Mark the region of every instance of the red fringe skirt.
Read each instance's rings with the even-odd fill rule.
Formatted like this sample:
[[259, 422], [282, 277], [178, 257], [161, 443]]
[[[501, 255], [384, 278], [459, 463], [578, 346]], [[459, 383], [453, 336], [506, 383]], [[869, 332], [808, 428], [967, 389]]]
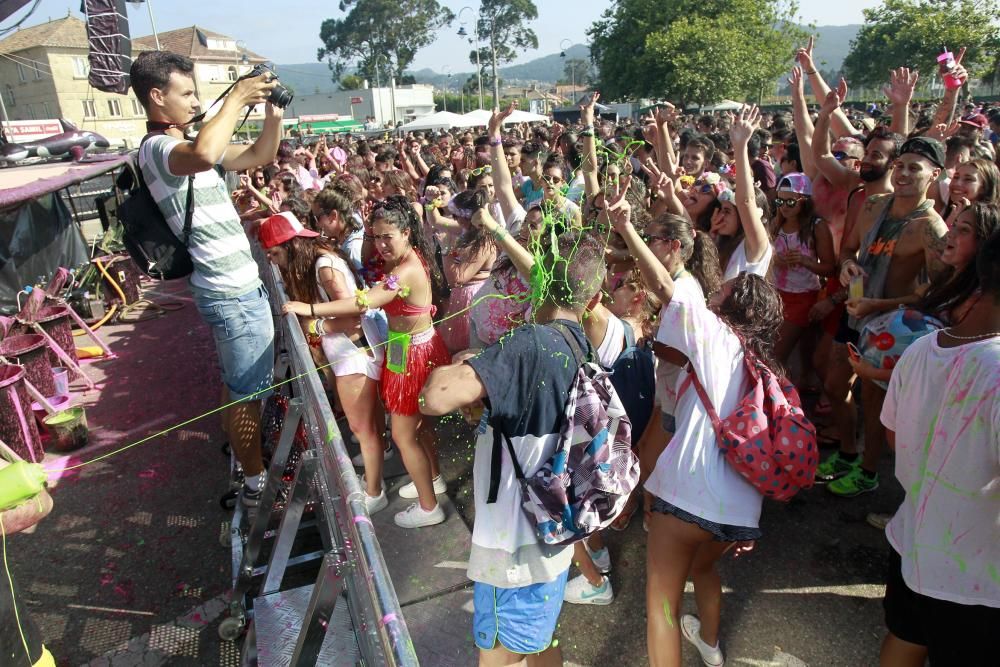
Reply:
[[395, 373], [386, 367], [387, 354], [383, 359], [383, 368], [380, 386], [381, 396], [386, 409], [391, 414], [411, 416], [419, 412], [419, 395], [425, 382], [433, 369], [451, 363], [451, 356], [443, 340], [434, 328], [431, 327], [424, 331], [413, 335], [407, 356], [406, 370], [404, 374]]

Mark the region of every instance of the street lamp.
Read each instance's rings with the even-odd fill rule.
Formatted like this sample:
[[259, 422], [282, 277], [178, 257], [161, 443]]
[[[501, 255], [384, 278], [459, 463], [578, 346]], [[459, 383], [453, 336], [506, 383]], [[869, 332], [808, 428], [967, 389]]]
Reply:
[[447, 75], [448, 79], [447, 83], [444, 89], [443, 96], [443, 111], [447, 112], [447, 96], [451, 83], [451, 79], [452, 75], [450, 66], [446, 65], [442, 71]]
[[[479, 24], [477, 19], [476, 24], [476, 34], [475, 47], [478, 83], [479, 107], [481, 110], [484, 106], [482, 87], [482, 79], [479, 47], [478, 45], [480, 41]], [[461, 26], [457, 34], [462, 37], [469, 37], [468, 41], [471, 46], [473, 41], [465, 27], [466, 21], [461, 18], [465, 11], [474, 11], [471, 7], [465, 6], [459, 12], [459, 17]]]
[[[570, 65], [571, 81], [571, 93], [573, 96], [573, 103], [576, 104], [576, 99], [575, 73], [576, 65], [573, 58], [568, 61]], [[567, 56], [566, 50], [572, 46], [571, 40], [567, 39], [563, 39], [560, 43], [560, 50], [561, 48], [560, 58], [565, 60]], [[568, 44], [568, 46], [564, 46], [564, 44]]]

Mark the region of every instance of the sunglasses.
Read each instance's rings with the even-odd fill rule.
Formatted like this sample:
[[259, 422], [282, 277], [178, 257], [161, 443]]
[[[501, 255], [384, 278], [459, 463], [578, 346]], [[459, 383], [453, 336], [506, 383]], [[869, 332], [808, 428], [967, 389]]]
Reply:
[[775, 205], [778, 207], [784, 206], [790, 208], [794, 207], [801, 199], [792, 198], [788, 199], [779, 198], [775, 198], [774, 201]]
[[668, 237], [646, 234], [641, 237], [646, 244], [646, 245], [650, 245], [654, 241], [670, 242], [670, 241], [674, 240]]
[[471, 170], [470, 174], [475, 177], [477, 177], [484, 174], [488, 175], [492, 174], [492, 165], [486, 165], [481, 167]]
[[836, 151], [831, 155], [838, 161], [842, 161], [846, 159], [851, 159], [858, 160], [862, 158], [860, 158], [849, 154], [843, 151]]
[[696, 181], [691, 187], [695, 192], [706, 193], [710, 193], [714, 192], [714, 186], [710, 183], [702, 181]]
[[560, 176], [544, 176], [543, 180], [550, 185], [556, 185], [564, 182], [564, 179]]

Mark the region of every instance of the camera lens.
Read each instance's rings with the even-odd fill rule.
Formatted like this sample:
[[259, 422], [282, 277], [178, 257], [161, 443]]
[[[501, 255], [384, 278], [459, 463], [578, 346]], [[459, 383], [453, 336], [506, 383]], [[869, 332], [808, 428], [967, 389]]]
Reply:
[[282, 109], [286, 108], [292, 101], [294, 96], [292, 92], [280, 84], [277, 84], [272, 90], [269, 97], [269, 101], [274, 105]]

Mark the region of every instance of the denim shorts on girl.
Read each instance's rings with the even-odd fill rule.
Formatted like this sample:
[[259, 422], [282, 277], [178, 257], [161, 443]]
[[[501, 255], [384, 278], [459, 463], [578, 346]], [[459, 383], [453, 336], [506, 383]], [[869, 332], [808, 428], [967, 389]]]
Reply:
[[202, 318], [211, 328], [217, 351], [223, 381], [230, 391], [231, 400], [235, 401], [252, 396], [254, 400], [264, 399], [271, 392], [270, 388], [273, 382], [274, 352], [274, 324], [267, 292], [262, 285], [247, 293], [234, 298], [218, 298], [195, 292], [194, 297], [197, 308]]
[[478, 582], [474, 582], [474, 605], [473, 634], [476, 647], [485, 650], [495, 649], [497, 641], [504, 648], [516, 654], [534, 654], [546, 650], [551, 644], [563, 602], [569, 569], [552, 581], [514, 588], [500, 588]]

